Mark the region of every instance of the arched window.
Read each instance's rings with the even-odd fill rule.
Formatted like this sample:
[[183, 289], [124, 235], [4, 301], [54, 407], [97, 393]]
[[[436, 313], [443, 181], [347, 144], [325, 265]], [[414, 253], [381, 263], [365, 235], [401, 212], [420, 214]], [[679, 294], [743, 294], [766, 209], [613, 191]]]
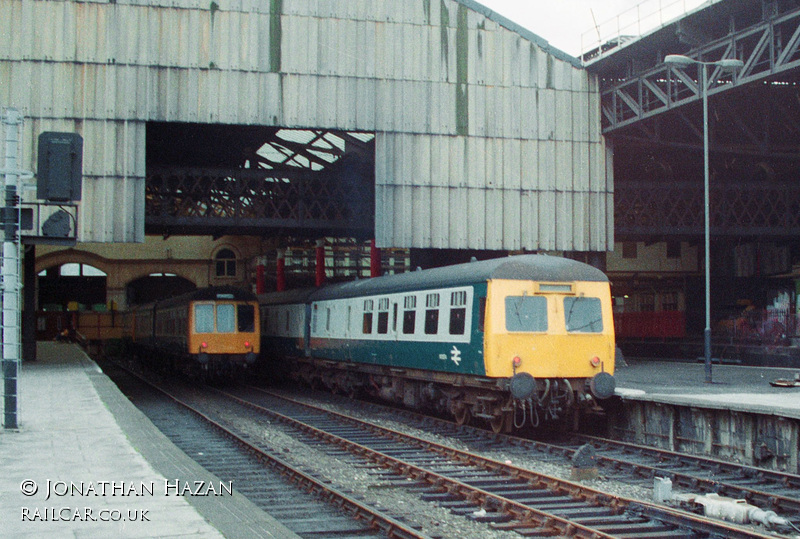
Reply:
[[236, 277], [236, 255], [232, 250], [225, 248], [218, 251], [215, 258], [216, 276], [219, 277]]
[[47, 276], [77, 276], [100, 277], [104, 277], [108, 275], [101, 270], [90, 265], [75, 263], [68, 263], [41, 271], [38, 275], [42, 277]]

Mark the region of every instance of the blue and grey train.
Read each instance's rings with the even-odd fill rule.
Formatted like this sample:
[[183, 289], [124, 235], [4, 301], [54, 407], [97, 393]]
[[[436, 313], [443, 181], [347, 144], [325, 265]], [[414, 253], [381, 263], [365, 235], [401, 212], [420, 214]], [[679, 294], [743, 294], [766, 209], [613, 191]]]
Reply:
[[548, 255], [519, 255], [331, 285], [319, 288], [259, 295], [262, 326], [262, 358], [286, 360], [293, 378], [347, 394], [364, 393], [415, 408], [451, 414], [459, 424], [481, 419], [498, 432], [546, 421], [577, 423], [579, 414], [613, 395], [615, 348], [609, 280], [601, 270], [577, 261]]

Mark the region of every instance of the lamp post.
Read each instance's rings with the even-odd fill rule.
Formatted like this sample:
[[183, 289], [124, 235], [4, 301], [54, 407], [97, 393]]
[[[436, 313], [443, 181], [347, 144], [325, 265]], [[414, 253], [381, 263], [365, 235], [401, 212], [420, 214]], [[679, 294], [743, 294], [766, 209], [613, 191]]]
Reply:
[[702, 95], [703, 107], [703, 123], [704, 179], [704, 223], [705, 245], [705, 318], [704, 341], [705, 383], [712, 383], [711, 338], [710, 271], [710, 207], [709, 170], [708, 103], [707, 97], [708, 89], [708, 76], [707, 71], [708, 65], [736, 71], [744, 66], [743, 61], [736, 59], [726, 59], [710, 62], [705, 62], [682, 55], [666, 55], [664, 62], [669, 65], [684, 67], [694, 64], [701, 65], [702, 77], [700, 90]]

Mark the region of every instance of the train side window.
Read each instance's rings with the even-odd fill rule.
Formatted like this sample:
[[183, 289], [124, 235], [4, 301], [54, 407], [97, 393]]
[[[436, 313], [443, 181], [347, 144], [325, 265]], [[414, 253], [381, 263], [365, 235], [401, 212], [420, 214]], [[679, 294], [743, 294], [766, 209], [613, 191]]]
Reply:
[[415, 334], [416, 312], [416, 296], [406, 296], [404, 299], [403, 324], [402, 330], [403, 334]]
[[255, 332], [255, 311], [253, 305], [243, 304], [239, 304], [237, 307], [237, 326], [239, 332]]
[[465, 331], [466, 307], [466, 291], [451, 292], [451, 299], [450, 320], [449, 331], [451, 335], [463, 335]]
[[363, 334], [372, 334], [373, 306], [373, 300], [365, 300], [364, 302], [363, 325], [362, 330]]
[[425, 329], [425, 334], [432, 335], [438, 333], [439, 307], [439, 293], [426, 294]]
[[524, 296], [509, 296], [505, 298], [505, 308], [506, 330], [512, 332], [544, 332], [548, 330], [547, 309], [547, 301], [545, 297], [541, 296]]
[[565, 321], [567, 331], [573, 333], [599, 333], [603, 331], [602, 312], [601, 302], [599, 298], [584, 297], [564, 297], [564, 303]]
[[389, 298], [381, 298], [379, 301], [378, 313], [377, 328], [377, 334], [388, 334], [388, 325], [389, 313], [388, 309], [389, 305]]
[[209, 333], [214, 331], [214, 316], [213, 305], [209, 304], [197, 304], [195, 307], [195, 311], [194, 315], [195, 319], [195, 333]]
[[222, 333], [234, 333], [236, 325], [235, 316], [235, 306], [232, 304], [218, 304], [216, 314], [217, 332]]

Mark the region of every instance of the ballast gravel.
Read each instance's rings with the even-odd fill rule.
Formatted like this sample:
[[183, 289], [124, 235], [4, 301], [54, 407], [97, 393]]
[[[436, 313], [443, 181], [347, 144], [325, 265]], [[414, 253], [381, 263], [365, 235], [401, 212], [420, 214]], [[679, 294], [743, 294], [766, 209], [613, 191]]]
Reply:
[[[516, 532], [496, 530], [488, 524], [455, 514], [435, 503], [421, 500], [418, 493], [405, 487], [414, 485], [414, 480], [401, 478], [389, 472], [376, 473], [368, 462], [349, 457], [339, 458], [300, 441], [288, 433], [282, 424], [262, 419], [254, 420], [241, 417], [239, 408], [221, 399], [209, 399], [209, 395], [197, 393], [196, 397], [208, 411], [233, 424], [240, 431], [288, 463], [344, 492], [357, 495], [361, 502], [381, 510], [432, 537], [498, 539], [520, 537]], [[570, 479], [572, 467], [569, 462], [545, 462], [519, 448], [511, 447], [485, 451], [470, 447], [460, 440], [414, 427], [392, 417], [390, 413], [373, 410], [371, 405], [353, 401], [345, 401], [323, 394], [314, 394], [313, 398], [297, 399], [388, 428], [485, 457], [562, 479]], [[653, 494], [650, 489], [600, 478], [580, 483], [612, 495], [628, 498], [650, 500]]]

